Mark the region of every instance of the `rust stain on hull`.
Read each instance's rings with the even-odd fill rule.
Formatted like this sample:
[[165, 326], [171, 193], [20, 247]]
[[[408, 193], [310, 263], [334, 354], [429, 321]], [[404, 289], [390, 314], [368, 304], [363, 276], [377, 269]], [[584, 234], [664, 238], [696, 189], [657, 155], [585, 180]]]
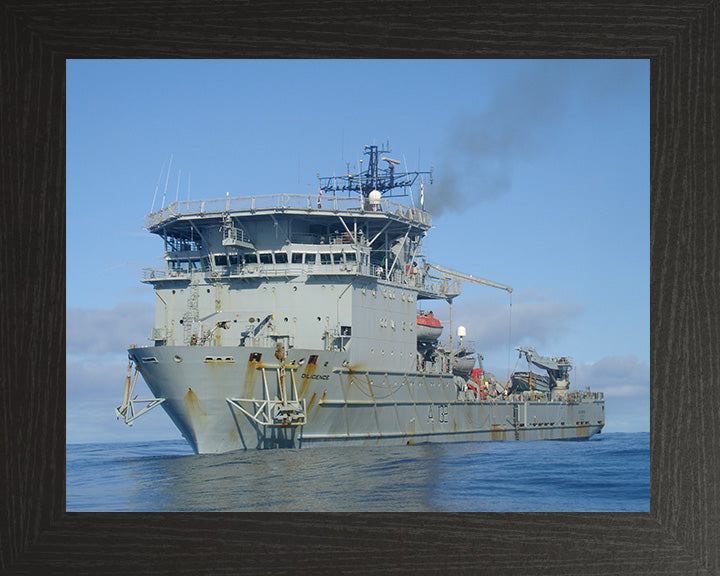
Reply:
[[255, 382], [256, 384], [258, 362], [255, 360], [249, 360], [247, 366], [243, 383], [243, 398], [253, 398], [254, 396]]
[[200, 429], [204, 429], [207, 421], [207, 411], [203, 408], [197, 395], [189, 388], [183, 399], [186, 408], [192, 422]]
[[305, 368], [300, 377], [301, 382], [298, 391], [298, 397], [302, 399], [306, 395], [308, 387], [317, 368], [317, 363], [308, 363]]
[[498, 425], [493, 424], [491, 431], [491, 440], [495, 441], [506, 440], [506, 430]]

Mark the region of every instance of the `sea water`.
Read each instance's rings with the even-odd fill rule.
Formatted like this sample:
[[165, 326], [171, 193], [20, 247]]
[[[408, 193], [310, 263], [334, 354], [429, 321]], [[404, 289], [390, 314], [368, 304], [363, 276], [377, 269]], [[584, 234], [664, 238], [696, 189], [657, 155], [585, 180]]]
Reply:
[[649, 433], [614, 433], [597, 435], [584, 441], [478, 442], [387, 447], [352, 447], [343, 445], [284, 450], [235, 452], [217, 455], [194, 455], [184, 440], [113, 444], [69, 444], [66, 453], [66, 510], [71, 511], [492, 511], [621, 511], [648, 512], [650, 488]]

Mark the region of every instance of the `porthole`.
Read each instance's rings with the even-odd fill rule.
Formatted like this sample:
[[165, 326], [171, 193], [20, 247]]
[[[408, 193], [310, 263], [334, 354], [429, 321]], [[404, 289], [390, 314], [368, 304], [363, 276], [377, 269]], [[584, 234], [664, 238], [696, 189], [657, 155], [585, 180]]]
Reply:
[[288, 322], [288, 318], [286, 317], [284, 317], [284, 322]]
[[176, 363], [180, 363], [183, 361], [182, 357], [178, 355], [174, 355], [173, 359]]
[[182, 325], [184, 322], [183, 318], [182, 320], [181, 318], [179, 321], [179, 325], [180, 324]]
[[208, 295], [211, 291], [210, 289], [207, 289], [207, 290]]

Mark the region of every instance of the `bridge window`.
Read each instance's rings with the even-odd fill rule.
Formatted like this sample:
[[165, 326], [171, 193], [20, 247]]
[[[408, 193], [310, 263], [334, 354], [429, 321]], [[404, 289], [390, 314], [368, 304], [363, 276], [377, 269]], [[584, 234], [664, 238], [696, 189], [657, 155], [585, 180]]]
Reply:
[[347, 263], [354, 263], [356, 260], [356, 254], [353, 252], [349, 252], [345, 253], [345, 258]]
[[262, 264], [273, 264], [272, 253], [267, 252], [269, 253], [259, 253], [259, 259]]
[[215, 265], [222, 266], [226, 266], [228, 262], [227, 261], [227, 256], [225, 255], [215, 255], [214, 257], [215, 261]]
[[322, 265], [326, 265], [331, 264], [331, 255], [328, 253], [320, 253], [320, 262]]
[[334, 264], [343, 264], [343, 260], [342, 255], [341, 253], [333, 253], [332, 255], [332, 259]]
[[304, 254], [295, 252], [296, 253], [292, 253], [292, 263], [295, 264], [302, 264], [303, 259], [303, 255]]
[[278, 264], [286, 264], [288, 261], [288, 256], [286, 252], [276, 252], [275, 255], [275, 263]]
[[316, 254], [314, 253], [306, 253], [305, 256], [305, 263], [314, 265], [316, 262]]
[[256, 253], [253, 253], [245, 255], [244, 259], [246, 264], [257, 264], [258, 262], [258, 258]]

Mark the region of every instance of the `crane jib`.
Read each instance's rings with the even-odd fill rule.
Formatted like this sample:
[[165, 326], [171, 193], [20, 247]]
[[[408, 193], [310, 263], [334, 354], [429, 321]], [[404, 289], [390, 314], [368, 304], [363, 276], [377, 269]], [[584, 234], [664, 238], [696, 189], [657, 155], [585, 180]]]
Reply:
[[514, 288], [487, 280], [475, 277], [471, 275], [456, 271], [434, 264], [428, 263], [427, 266], [451, 278], [455, 279], [505, 290], [511, 294]]

